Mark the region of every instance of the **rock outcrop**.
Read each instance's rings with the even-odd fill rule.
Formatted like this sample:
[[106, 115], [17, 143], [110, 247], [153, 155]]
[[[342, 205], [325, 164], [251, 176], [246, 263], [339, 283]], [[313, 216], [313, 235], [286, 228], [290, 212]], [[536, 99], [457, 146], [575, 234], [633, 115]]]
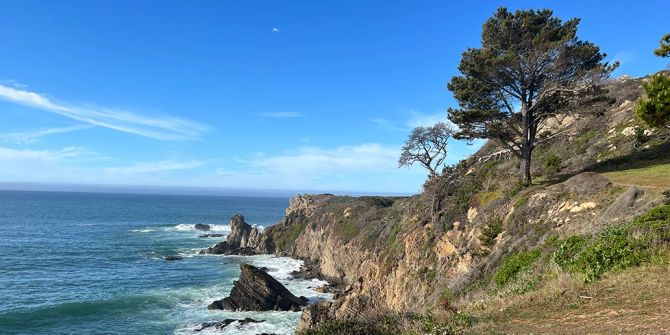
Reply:
[[252, 226], [247, 223], [242, 215], [236, 213], [230, 220], [231, 231], [227, 237], [226, 241], [221, 242], [212, 247], [211, 247], [200, 252], [202, 253], [232, 255], [253, 255], [259, 253], [265, 253], [257, 251], [261, 244], [261, 239], [262, 233], [256, 226]]
[[257, 320], [250, 318], [246, 318], [242, 319], [225, 319], [221, 321], [217, 322], [207, 322], [203, 323], [194, 331], [198, 332], [208, 328], [214, 328], [218, 330], [222, 330], [226, 327], [236, 322], [237, 322], [239, 327], [251, 323], [258, 323], [266, 321], [264, 320]]
[[211, 227], [210, 225], [198, 223], [199, 224], [195, 224], [194, 228], [198, 230], [207, 231], [208, 231], [212, 228]]
[[251, 265], [244, 263], [240, 265], [241, 273], [239, 280], [235, 281], [234, 286], [229, 296], [221, 300], [215, 301], [208, 306], [208, 309], [240, 310], [243, 311], [297, 311], [307, 304], [307, 299], [303, 297], [298, 298], [289, 291], [284, 286], [271, 276], [265, 272]]

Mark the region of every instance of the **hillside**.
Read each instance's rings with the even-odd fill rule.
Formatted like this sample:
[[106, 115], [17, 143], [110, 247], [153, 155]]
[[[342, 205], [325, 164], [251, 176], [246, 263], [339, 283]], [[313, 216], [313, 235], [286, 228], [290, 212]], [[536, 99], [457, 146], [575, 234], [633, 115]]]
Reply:
[[492, 334], [523, 333], [658, 333], [670, 328], [667, 318], [670, 289], [664, 279], [668, 273], [667, 244], [670, 240], [670, 207], [663, 205], [668, 199], [661, 193], [670, 187], [670, 131], [645, 129], [633, 117], [634, 101], [640, 96], [643, 79], [620, 78], [607, 84], [610, 100], [583, 107], [578, 116], [557, 117], [549, 123], [553, 136], [544, 138], [534, 153], [534, 185], [525, 189], [516, 183], [517, 162], [492, 140], [473, 156], [427, 183], [422, 193], [408, 198], [317, 196], [298, 196], [292, 200], [282, 222], [265, 230], [260, 240], [249, 246], [259, 252], [275, 253], [310, 260], [313, 270], [341, 289], [335, 300], [306, 308], [298, 329], [310, 334], [419, 333], [435, 334], [464, 332]]

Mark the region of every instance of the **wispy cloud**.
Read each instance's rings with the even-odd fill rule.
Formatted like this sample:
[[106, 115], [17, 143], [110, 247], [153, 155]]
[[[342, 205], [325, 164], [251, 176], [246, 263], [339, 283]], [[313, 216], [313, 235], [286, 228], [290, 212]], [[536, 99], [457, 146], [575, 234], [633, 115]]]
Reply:
[[273, 34], [274, 33], [279, 33], [280, 31], [278, 28], [274, 27], [272, 29]]
[[406, 127], [413, 128], [422, 126], [426, 127], [427, 126], [431, 126], [439, 122], [448, 122], [446, 113], [429, 114], [425, 114], [415, 111], [411, 111], [410, 114], [411, 114], [410, 118], [406, 122]]
[[287, 111], [289, 112], [264, 112], [260, 113], [261, 116], [273, 118], [296, 118], [303, 117], [305, 116], [301, 113], [297, 112], [293, 112]]
[[18, 144], [28, 144], [33, 143], [38, 141], [41, 137], [54, 134], [64, 133], [87, 129], [93, 127], [90, 125], [73, 125], [75, 126], [53, 128], [43, 129], [35, 131], [29, 132], [0, 133], [0, 142], [6, 142]]
[[171, 171], [188, 170], [200, 167], [204, 165], [202, 162], [196, 161], [184, 161], [164, 160], [166, 161], [146, 162], [138, 163], [128, 166], [105, 168], [105, 172], [116, 175], [135, 175]]
[[612, 56], [613, 61], [618, 61], [621, 65], [635, 61], [637, 57], [636, 52], [632, 51], [621, 51]]
[[33, 92], [0, 84], [0, 98], [10, 102], [58, 114], [83, 123], [160, 140], [181, 140], [194, 139], [207, 131], [208, 127], [202, 124], [195, 122], [173, 117], [151, 117], [125, 111], [103, 107], [89, 106], [80, 106], [64, 103], [57, 103], [40, 94]]
[[415, 111], [410, 111], [406, 121], [393, 121], [383, 118], [373, 118], [368, 120], [379, 128], [393, 131], [408, 132], [412, 129], [421, 126], [431, 126], [439, 122], [450, 123], [447, 117], [446, 113], [426, 114]]

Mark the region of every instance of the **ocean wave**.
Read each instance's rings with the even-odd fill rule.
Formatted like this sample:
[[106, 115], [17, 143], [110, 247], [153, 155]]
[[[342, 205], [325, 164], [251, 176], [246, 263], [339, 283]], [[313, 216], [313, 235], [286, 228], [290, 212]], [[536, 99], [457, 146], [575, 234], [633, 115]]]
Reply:
[[134, 229], [130, 231], [133, 232], [137, 232], [144, 233], [153, 232], [156, 230], [152, 229], [146, 228], [144, 229]]
[[[171, 231], [202, 231], [195, 228], [195, 224], [178, 224], [177, 226], [171, 227], [166, 228], [166, 230]], [[209, 224], [210, 228], [209, 232], [210, 231], [226, 232], [230, 232], [230, 226], [228, 225], [223, 225]]]

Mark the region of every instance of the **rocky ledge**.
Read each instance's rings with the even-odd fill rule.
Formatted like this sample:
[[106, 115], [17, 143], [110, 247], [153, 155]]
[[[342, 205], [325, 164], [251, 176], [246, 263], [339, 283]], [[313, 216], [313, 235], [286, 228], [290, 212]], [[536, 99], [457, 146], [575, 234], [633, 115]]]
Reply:
[[198, 332], [208, 328], [214, 328], [218, 330], [222, 330], [229, 325], [237, 322], [239, 327], [250, 323], [258, 323], [266, 321], [264, 320], [257, 320], [250, 318], [243, 319], [226, 319], [221, 321], [207, 322], [203, 323], [194, 331]]
[[255, 247], [261, 244], [262, 233], [256, 226], [252, 226], [245, 222], [244, 216], [236, 213], [230, 220], [231, 231], [226, 240], [215, 245], [200, 252], [202, 254], [206, 253], [211, 254], [236, 255], [255, 255], [257, 252]]
[[240, 265], [241, 273], [239, 280], [235, 281], [234, 285], [229, 297], [212, 302], [207, 309], [241, 310], [242, 311], [297, 311], [307, 304], [308, 300], [304, 297], [299, 298], [294, 295], [279, 282], [267, 273], [251, 265], [244, 263]]

